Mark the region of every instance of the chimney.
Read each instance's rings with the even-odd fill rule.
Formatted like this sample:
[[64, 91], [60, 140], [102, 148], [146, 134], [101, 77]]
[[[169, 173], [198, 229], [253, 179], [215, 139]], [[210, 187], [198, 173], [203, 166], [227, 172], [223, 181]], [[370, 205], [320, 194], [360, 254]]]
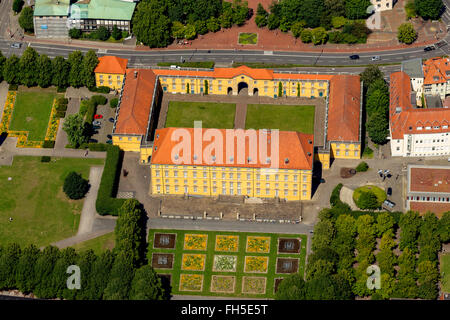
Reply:
[[138, 71], [134, 71], [134, 77], [136, 80], [138, 73]]

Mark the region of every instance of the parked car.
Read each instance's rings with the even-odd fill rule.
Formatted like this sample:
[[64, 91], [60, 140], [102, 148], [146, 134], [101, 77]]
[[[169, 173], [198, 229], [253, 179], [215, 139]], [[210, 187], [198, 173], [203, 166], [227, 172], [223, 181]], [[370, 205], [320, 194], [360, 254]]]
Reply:
[[377, 61], [381, 59], [380, 56], [374, 56], [370, 59], [373, 61]]
[[87, 142], [92, 143], [98, 143], [98, 140], [96, 139], [89, 139], [89, 141]]
[[102, 119], [103, 117], [104, 116], [100, 114], [96, 114], [95, 116], [94, 114], [94, 119]]
[[392, 196], [392, 188], [390, 187], [388, 187], [387, 191], [387, 195], [390, 196]]
[[320, 181], [320, 183], [325, 183], [326, 182], [325, 179], [321, 178]]
[[21, 45], [23, 44], [16, 42], [11, 44], [11, 48], [13, 48], [17, 49], [21, 48]]
[[112, 117], [108, 119], [110, 121], [108, 122], [114, 123], [114, 117], [113, 119]]
[[95, 125], [93, 127], [94, 130], [98, 130], [101, 129], [101, 126]]
[[110, 134], [108, 134], [107, 137], [108, 139], [112, 139], [112, 135]]
[[95, 126], [97, 126], [101, 125], [101, 122], [97, 120], [95, 120], [91, 123]]
[[359, 55], [355, 55], [357, 54], [349, 56], [350, 59], [354, 60], [359, 59]]
[[383, 205], [387, 207], [392, 209], [396, 204], [393, 202], [389, 200], [385, 200], [383, 203]]
[[108, 144], [112, 144], [112, 140], [107, 140], [106, 143]]
[[433, 46], [428, 46], [424, 48], [425, 53], [426, 52], [430, 51], [435, 50], [435, 47]]

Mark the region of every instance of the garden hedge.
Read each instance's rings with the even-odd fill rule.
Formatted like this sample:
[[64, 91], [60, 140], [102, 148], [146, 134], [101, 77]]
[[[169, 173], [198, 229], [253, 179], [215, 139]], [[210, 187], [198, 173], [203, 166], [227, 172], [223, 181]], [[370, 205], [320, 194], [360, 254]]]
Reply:
[[122, 154], [119, 147], [117, 146], [108, 145], [104, 169], [101, 180], [96, 203], [96, 210], [101, 215], [117, 215], [120, 207], [122, 206], [126, 199], [119, 199], [115, 198], [117, 192], [119, 179], [120, 175]]
[[107, 151], [108, 144], [98, 143], [89, 143], [89, 150], [92, 151]]
[[43, 143], [43, 148], [54, 148], [55, 142], [56, 141], [46, 140]]
[[344, 184], [340, 183], [333, 189], [331, 196], [330, 197], [330, 203], [332, 207], [337, 205], [340, 201], [340, 192]]

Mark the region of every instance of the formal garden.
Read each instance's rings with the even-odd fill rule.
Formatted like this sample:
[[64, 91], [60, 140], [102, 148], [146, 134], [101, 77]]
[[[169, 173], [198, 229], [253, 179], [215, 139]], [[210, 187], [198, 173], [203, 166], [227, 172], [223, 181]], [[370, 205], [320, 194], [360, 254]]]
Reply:
[[303, 235], [281, 234], [264, 234], [240, 232], [167, 230], [158, 229], [149, 231], [148, 240], [148, 260], [159, 274], [171, 283], [172, 294], [202, 295], [246, 297], [260, 297], [273, 298], [276, 287], [282, 279], [291, 273], [304, 273], [307, 237]]
[[281, 105], [258, 104], [247, 104], [246, 129], [278, 129], [281, 131], [296, 131], [308, 134], [314, 134], [314, 120], [315, 106]]
[[258, 34], [254, 33], [240, 33], [239, 35], [238, 42], [239, 44], [243, 44], [248, 45], [248, 44], [252, 45], [256, 45], [258, 41]]
[[236, 105], [229, 103], [219, 103], [197, 102], [170, 101], [165, 126], [168, 127], [177, 127], [194, 128], [194, 121], [202, 121], [202, 128], [208, 128], [231, 129], [234, 127], [234, 123], [236, 110]]

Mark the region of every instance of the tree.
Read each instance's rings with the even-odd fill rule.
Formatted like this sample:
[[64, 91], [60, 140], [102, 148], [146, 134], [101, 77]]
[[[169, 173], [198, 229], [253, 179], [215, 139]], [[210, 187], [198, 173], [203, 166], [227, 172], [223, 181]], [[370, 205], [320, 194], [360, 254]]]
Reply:
[[301, 33], [301, 39], [303, 43], [310, 43], [312, 40], [312, 34], [310, 30], [308, 29], [304, 29]]
[[373, 113], [378, 112], [381, 114], [387, 114], [389, 109], [389, 95], [379, 90], [372, 91], [368, 92], [370, 91], [368, 91], [366, 103], [366, 107], [367, 113], [368, 115], [372, 115]]
[[376, 227], [378, 236], [382, 236], [386, 233], [390, 235], [393, 235], [393, 229], [395, 222], [394, 218], [392, 217], [390, 213], [386, 212], [383, 212], [379, 214], [378, 213]]
[[416, 13], [424, 19], [429, 20], [427, 19], [436, 20], [439, 18], [444, 6], [442, 0], [415, 0], [414, 2], [414, 6]]
[[120, 40], [122, 37], [122, 31], [115, 25], [114, 25], [112, 30], [111, 35], [115, 40]]
[[59, 257], [60, 252], [58, 248], [53, 246], [47, 246], [43, 251], [37, 260], [34, 269], [34, 276], [36, 281], [34, 291], [34, 293], [37, 297], [46, 299], [49, 298], [55, 298], [54, 292], [53, 279], [52, 275], [55, 264]]
[[360, 195], [356, 202], [356, 204], [359, 208], [364, 210], [371, 209], [375, 209], [379, 208], [380, 205], [376, 196], [373, 192], [369, 191], [361, 191]]
[[206, 23], [208, 30], [208, 31], [212, 32], [216, 32], [220, 30], [220, 24], [218, 19], [214, 17], [209, 18]]
[[326, 260], [320, 259], [315, 261], [312, 263], [308, 262], [307, 266], [306, 275], [306, 279], [307, 281], [331, 275], [335, 272], [335, 268], [334, 267], [333, 262], [328, 261]]
[[282, 97], [283, 95], [283, 86], [281, 80], [278, 85], [278, 97]]
[[0, 50], [0, 82], [3, 81], [3, 68], [6, 61], [6, 59], [2, 53], [1, 52]]
[[208, 95], [209, 91], [209, 82], [206, 80], [204, 80], [204, 84], [205, 90], [204, 94], [207, 95]]
[[35, 245], [31, 244], [23, 249], [22, 253], [17, 263], [16, 275], [16, 286], [20, 292], [27, 294], [33, 291], [35, 283], [36, 283], [34, 271], [34, 266], [41, 253], [39, 249]]
[[52, 84], [58, 87], [59, 88], [66, 88], [68, 85], [68, 75], [70, 71], [70, 65], [67, 60], [60, 56], [56, 56], [52, 61], [52, 69], [53, 71]]
[[63, 126], [63, 130], [67, 133], [69, 142], [72, 146], [77, 147], [84, 143], [86, 143], [88, 139], [88, 128], [85, 124], [83, 117], [79, 114], [73, 114], [67, 116], [64, 122]]
[[144, 224], [144, 215], [141, 204], [135, 200], [130, 199], [126, 200], [118, 212], [118, 217], [115, 229], [115, 250], [119, 252], [127, 252], [132, 258], [133, 265], [140, 266], [145, 255], [145, 228], [143, 228]]
[[247, 19], [249, 14], [248, 3], [247, 1], [237, 0], [233, 0], [233, 7], [232, 5], [233, 13], [233, 23], [239, 26], [243, 25]]
[[255, 20], [256, 25], [260, 28], [261, 28], [267, 25], [267, 21], [268, 13], [264, 8], [261, 3], [258, 3]]
[[363, 162], [360, 162], [356, 168], [355, 167], [356, 172], [366, 172], [369, 168], [368, 164], [366, 162], [362, 161]]
[[141, 1], [137, 6], [133, 18], [133, 32], [136, 36], [137, 40], [150, 47], [165, 47], [171, 42], [170, 27], [171, 21], [165, 14], [165, 6], [157, 1]]
[[21, 28], [26, 32], [30, 32], [30, 33], [34, 32], [33, 13], [33, 9], [30, 7], [25, 7], [20, 14], [18, 21]]
[[291, 27], [291, 31], [295, 38], [296, 36], [296, 38], [300, 37], [305, 25], [305, 22], [303, 21], [298, 21], [294, 23], [293, 23]]
[[109, 39], [111, 34], [110, 33], [108, 29], [104, 26], [100, 26], [95, 32], [95, 38], [101, 40], [101, 41], [105, 41]]
[[306, 300], [306, 294], [307, 286], [302, 276], [298, 273], [294, 273], [284, 278], [278, 286], [277, 290], [275, 294], [275, 300]]
[[78, 39], [81, 38], [82, 34], [82, 31], [81, 30], [76, 28], [73, 28], [69, 30], [69, 36], [74, 39]]
[[439, 219], [439, 224], [438, 228], [439, 232], [439, 236], [442, 242], [445, 243], [449, 241], [450, 241], [450, 211], [448, 211], [444, 213], [443, 214], [440, 220]]
[[6, 82], [10, 84], [19, 84], [20, 82], [20, 75], [19, 58], [14, 54], [8, 58], [5, 62], [3, 66], [3, 77]]
[[176, 39], [183, 39], [185, 36], [185, 26], [180, 22], [176, 21], [172, 23], [172, 37]]
[[98, 58], [94, 50], [89, 50], [83, 58], [81, 66], [81, 72], [82, 84], [87, 87], [91, 88], [95, 87], [95, 75], [94, 71], [99, 62]]
[[347, 19], [345, 17], [341, 16], [336, 16], [332, 17], [332, 24], [333, 28], [338, 29], [342, 27], [347, 23]]
[[145, 265], [136, 270], [134, 277], [132, 281], [129, 297], [130, 300], [166, 300], [167, 296], [162, 286], [161, 279], [150, 265]]
[[[54, 294], [58, 298], [70, 300], [74, 300], [76, 295], [76, 290], [72, 290], [67, 288], [67, 279], [69, 275], [67, 272], [68, 267], [76, 264], [78, 258], [76, 252], [74, 248], [68, 247], [69, 248], [62, 249], [59, 257], [55, 264], [52, 274], [52, 278]], [[85, 273], [83, 276], [87, 276]]]
[[346, 0], [345, 3], [345, 9], [346, 17], [350, 19], [363, 19], [367, 17], [368, 16], [367, 9], [371, 4], [370, 0]]
[[367, 130], [369, 138], [376, 144], [384, 144], [386, 141], [389, 134], [389, 129], [388, 131], [389, 126], [388, 121], [385, 114], [379, 112], [375, 112], [370, 116], [366, 125]]
[[384, 76], [378, 66], [374, 65], [369, 65], [360, 75], [360, 79], [363, 83], [364, 88], [366, 89], [373, 83], [377, 80], [380, 79], [384, 81]]
[[268, 15], [267, 21], [267, 25], [269, 29], [269, 30], [273, 30], [278, 28], [280, 24], [280, 18], [276, 15], [272, 13]]
[[313, 29], [311, 33], [312, 35], [312, 40], [315, 46], [316, 45], [323, 44], [326, 42], [327, 38], [327, 34], [325, 28], [321, 27], [316, 27], [318, 28]]
[[36, 63], [37, 71], [37, 75], [36, 79], [37, 83], [40, 87], [45, 88], [51, 85], [53, 76], [52, 62], [50, 58], [46, 55], [45, 56], [44, 54], [39, 56]]
[[92, 249], [82, 251], [78, 254], [76, 265], [80, 266], [80, 272], [82, 276], [80, 280], [81, 280], [81, 288], [76, 291], [76, 300], [86, 300], [90, 299], [89, 294], [88, 296], [89, 290], [89, 284], [93, 275], [94, 275], [93, 268], [96, 261], [97, 257]]
[[66, 177], [64, 181], [63, 190], [70, 199], [77, 200], [83, 198], [89, 189], [89, 184], [88, 180], [82, 178], [81, 174], [75, 173], [77, 172], [71, 171]]
[[208, 31], [208, 29], [205, 21], [198, 20], [197, 22], [196, 20], [194, 24], [196, 33], [202, 35], [206, 34]]
[[17, 268], [18, 263], [21, 256], [21, 250], [20, 246], [16, 243], [11, 243], [1, 252], [0, 259], [0, 290], [5, 290], [11, 289], [16, 287], [16, 280], [15, 276]]
[[399, 26], [397, 36], [399, 41], [406, 44], [410, 44], [414, 42], [415, 41], [417, 37], [417, 33], [412, 24], [410, 23], [404, 23]]
[[21, 57], [19, 62], [20, 76], [20, 82], [28, 87], [35, 86], [37, 83], [37, 77], [38, 73], [37, 66], [38, 54], [34, 48], [28, 47], [24, 52]]
[[120, 251], [116, 257], [113, 266], [112, 266], [110, 278], [106, 287], [104, 291], [103, 300], [124, 300], [128, 299], [132, 281], [134, 276], [133, 257], [124, 251]]
[[76, 51], [71, 52], [68, 57], [68, 62], [70, 65], [70, 71], [68, 77], [69, 83], [71, 87], [77, 88], [81, 87], [83, 85], [82, 70], [83, 55], [81, 51], [76, 50]]
[[330, 220], [321, 220], [315, 225], [314, 230], [314, 232], [312, 240], [312, 250], [314, 251], [318, 249], [318, 248], [327, 247], [330, 245], [335, 234], [335, 228], [333, 224]]
[[[91, 270], [88, 281], [88, 285], [85, 290], [83, 286], [81, 291], [87, 299], [94, 300], [99, 300], [103, 297], [104, 291], [108, 283], [110, 276], [112, 266], [114, 262], [114, 257], [111, 251], [107, 250], [100, 254], [95, 260], [92, 265]], [[83, 284], [83, 278], [82, 281]]]
[[324, 0], [324, 2], [326, 13], [333, 17], [345, 16], [345, 0]]
[[417, 252], [417, 240], [419, 232], [420, 227], [422, 222], [422, 219], [418, 213], [413, 211], [409, 211], [401, 216], [399, 221], [400, 233], [400, 241], [399, 245], [400, 249], [404, 251], [407, 248], [413, 252]]
[[187, 25], [186, 26], [184, 36], [187, 40], [191, 40], [195, 38], [197, 35], [197, 33], [194, 25], [189, 24]]
[[21, 11], [24, 4], [24, 1], [22, 0], [14, 0], [13, 2], [12, 9], [16, 14], [20, 12]]

